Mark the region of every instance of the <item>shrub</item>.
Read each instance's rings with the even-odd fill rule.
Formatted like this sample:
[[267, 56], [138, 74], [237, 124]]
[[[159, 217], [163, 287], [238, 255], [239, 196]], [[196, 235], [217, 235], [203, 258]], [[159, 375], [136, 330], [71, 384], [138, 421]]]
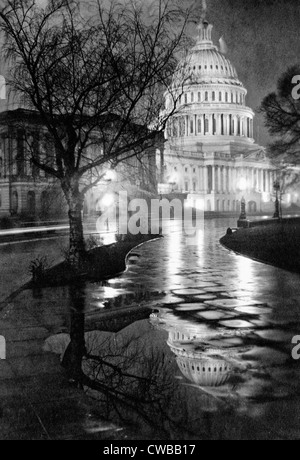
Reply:
[[86, 238], [85, 243], [85, 248], [87, 252], [88, 252], [98, 247], [103, 246], [103, 240], [99, 234], [91, 234]]
[[29, 268], [30, 273], [32, 277], [32, 281], [34, 284], [38, 284], [42, 282], [46, 279], [46, 273], [49, 268], [50, 268], [50, 264], [46, 256], [40, 256], [31, 262]]

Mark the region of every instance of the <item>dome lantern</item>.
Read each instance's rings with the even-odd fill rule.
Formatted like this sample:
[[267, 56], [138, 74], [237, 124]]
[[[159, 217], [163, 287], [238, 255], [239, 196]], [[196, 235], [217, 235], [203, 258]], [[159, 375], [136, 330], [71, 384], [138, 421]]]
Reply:
[[212, 36], [212, 31], [213, 27], [212, 24], [209, 24], [208, 21], [204, 20], [197, 26], [198, 32], [199, 30], [197, 44], [198, 45], [198, 49], [204, 49], [217, 48], [213, 45]]

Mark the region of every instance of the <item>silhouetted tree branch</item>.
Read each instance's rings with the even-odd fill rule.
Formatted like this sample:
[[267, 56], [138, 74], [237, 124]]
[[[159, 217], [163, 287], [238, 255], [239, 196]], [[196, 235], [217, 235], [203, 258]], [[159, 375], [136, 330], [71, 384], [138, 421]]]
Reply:
[[[131, 0], [120, 3], [112, 1], [107, 8], [101, 0], [90, 0], [84, 3], [84, 9], [80, 0], [49, 0], [43, 3], [36, 0], [7, 0], [0, 10], [0, 28], [4, 36], [4, 56], [11, 66], [11, 77], [8, 82], [9, 89], [30, 108], [39, 114], [41, 122], [46, 129], [53, 145], [52, 158], [35, 155], [33, 159], [34, 165], [59, 180], [69, 208], [70, 234], [70, 260], [74, 268], [79, 269], [84, 251], [82, 212], [85, 192], [95, 185], [109, 162], [117, 164], [144, 152], [154, 144], [157, 133], [164, 130], [168, 119], [176, 110], [181, 88], [171, 92], [172, 75], [177, 67], [177, 55], [184, 49], [187, 39], [185, 32], [189, 20], [193, 18], [193, 9], [184, 10], [177, 0], [153, 0], [151, 21], [147, 15], [149, 5]], [[165, 91], [172, 99], [172, 106], [167, 112], [162, 110]]]

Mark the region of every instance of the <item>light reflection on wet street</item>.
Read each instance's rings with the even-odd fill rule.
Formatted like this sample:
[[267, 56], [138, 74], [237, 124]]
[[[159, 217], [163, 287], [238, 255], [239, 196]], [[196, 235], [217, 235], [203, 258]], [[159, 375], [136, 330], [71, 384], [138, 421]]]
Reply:
[[[161, 435], [176, 439], [219, 438], [281, 438], [300, 437], [299, 409], [300, 379], [300, 364], [291, 358], [292, 338], [300, 333], [300, 280], [299, 275], [286, 272], [230, 253], [219, 245], [219, 239], [234, 222], [221, 219], [205, 221], [205, 231], [200, 233], [197, 246], [187, 246], [179, 227], [163, 239], [146, 245], [134, 251], [129, 259], [128, 271], [118, 278], [109, 281], [103, 286], [89, 285], [86, 318], [93, 317], [98, 306], [105, 310], [116, 310], [128, 306], [146, 305], [154, 309], [150, 320], [140, 321], [113, 335], [124, 344], [124, 339], [129, 344], [132, 338], [145, 350], [145, 356], [164, 356], [165, 365], [160, 370], [160, 384], [162, 388], [172, 387], [171, 394], [165, 395], [169, 403], [168, 409], [164, 407], [165, 416], [160, 415]], [[130, 365], [131, 371], [146, 377], [140, 367], [145, 363], [145, 358]], [[148, 432], [142, 423], [140, 436], [158, 436], [154, 428]]]
[[[0, 313], [0, 329], [7, 341], [7, 360], [0, 362], [0, 430], [0, 439], [77, 439], [136, 440], [269, 439], [300, 439], [300, 362], [292, 359], [292, 338], [300, 334], [300, 276], [238, 256], [224, 249], [219, 243], [227, 228], [236, 224], [234, 219], [205, 220], [205, 228], [200, 231], [195, 245], [188, 245], [180, 227], [176, 226], [163, 238], [134, 249], [128, 259], [128, 270], [119, 277], [103, 282], [68, 287], [21, 291]], [[72, 390], [69, 384], [82, 367], [84, 372], [83, 391]]]

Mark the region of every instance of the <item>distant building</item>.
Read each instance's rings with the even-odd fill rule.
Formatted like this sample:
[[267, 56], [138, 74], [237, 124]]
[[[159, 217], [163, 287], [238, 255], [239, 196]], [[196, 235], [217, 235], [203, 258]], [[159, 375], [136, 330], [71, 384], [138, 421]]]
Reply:
[[36, 217], [47, 218], [51, 214], [58, 215], [57, 196], [59, 190], [53, 178], [49, 177], [42, 171], [35, 168], [29, 160], [27, 153], [27, 142], [31, 142], [34, 146], [39, 155], [46, 155], [51, 146], [45, 130], [42, 126], [38, 114], [20, 109], [0, 113], [0, 216], [18, 216], [30, 219], [35, 219]]
[[[45, 220], [66, 217], [66, 203], [58, 181], [33, 165], [30, 159], [32, 153], [41, 158], [50, 166], [55, 165], [55, 150], [53, 142], [45, 126], [41, 123], [39, 114], [33, 111], [22, 109], [4, 111], [0, 113], [0, 217], [6, 216], [21, 217], [27, 220]], [[140, 158], [134, 157], [120, 164], [111, 174], [110, 165], [103, 166], [108, 173], [102, 181], [87, 193], [84, 208], [85, 215], [93, 215], [101, 212], [102, 200], [106, 193], [116, 193], [121, 190], [126, 190], [129, 197], [150, 196], [157, 193], [156, 168], [156, 147], [152, 148]]]
[[[188, 77], [183, 86], [179, 84], [180, 80], [179, 74], [174, 75], [174, 96], [179, 98], [179, 108], [169, 122], [165, 135], [167, 140], [165, 150], [157, 155], [157, 165], [160, 171], [159, 194], [169, 194], [173, 192], [187, 193], [190, 201], [195, 202], [199, 196], [204, 202], [205, 211], [220, 212], [239, 212], [242, 196], [246, 199], [248, 212], [272, 211], [274, 207], [272, 200], [273, 186], [276, 176], [275, 170], [266, 156], [264, 148], [256, 144], [253, 135], [253, 127], [254, 111], [246, 105], [247, 91], [238, 78], [237, 72], [230, 62], [212, 42], [212, 26], [205, 19], [198, 27], [199, 34], [196, 44], [188, 54], [187, 63]], [[172, 98], [169, 94], [166, 98], [166, 110], [170, 109], [174, 103]]]

